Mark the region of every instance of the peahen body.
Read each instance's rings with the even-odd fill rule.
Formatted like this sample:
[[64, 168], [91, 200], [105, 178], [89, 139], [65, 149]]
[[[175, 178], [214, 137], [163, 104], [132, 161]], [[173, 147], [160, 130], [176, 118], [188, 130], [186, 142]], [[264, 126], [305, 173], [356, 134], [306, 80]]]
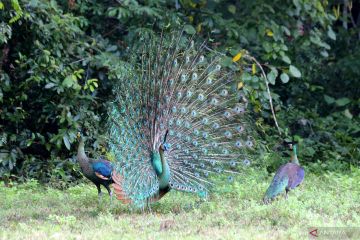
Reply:
[[78, 148], [77, 157], [79, 163], [83, 174], [88, 179], [96, 185], [98, 191], [99, 201], [100, 202], [102, 195], [101, 189], [101, 185], [105, 187], [109, 195], [112, 199], [112, 192], [110, 186], [113, 182], [112, 175], [113, 167], [111, 163], [107, 160], [101, 158], [97, 160], [87, 157], [85, 150], [85, 142], [83, 137], [80, 137]]
[[139, 51], [135, 47], [133, 61], [121, 78], [115, 91], [116, 97], [109, 112], [109, 142], [110, 148], [116, 160], [113, 176], [115, 193], [120, 200], [127, 200], [138, 206], [143, 206], [146, 202], [158, 200], [172, 189], [182, 191], [195, 193], [204, 198], [214, 185], [210, 176], [226, 174], [229, 181], [233, 179], [232, 175], [240, 170], [239, 165], [249, 165], [248, 153], [253, 147], [253, 139], [247, 124], [247, 100], [239, 89], [233, 73], [230, 69], [221, 66], [222, 57], [212, 51], [208, 51], [204, 44], [199, 46], [182, 35], [172, 35], [171, 37], [163, 36], [159, 39], [144, 39]]
[[297, 156], [297, 148], [296, 144], [290, 144], [290, 148], [292, 149], [291, 160], [290, 162], [281, 166], [276, 173], [270, 185], [265, 194], [263, 201], [267, 204], [279, 194], [285, 191], [285, 196], [287, 199], [287, 195], [290, 190], [295, 188], [303, 182], [304, 178], [305, 172], [303, 168], [299, 164]]

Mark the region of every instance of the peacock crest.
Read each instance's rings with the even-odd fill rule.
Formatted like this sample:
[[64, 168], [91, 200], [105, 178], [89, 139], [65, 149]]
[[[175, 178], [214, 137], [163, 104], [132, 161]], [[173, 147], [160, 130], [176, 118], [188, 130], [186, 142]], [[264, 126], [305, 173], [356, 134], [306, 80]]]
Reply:
[[[222, 174], [227, 174], [230, 181], [234, 178], [231, 176], [239, 171], [238, 165], [250, 163], [249, 152], [253, 147], [254, 143], [249, 126], [249, 119], [247, 111], [247, 101], [244, 95], [237, 87], [238, 83], [234, 72], [221, 64], [223, 56], [208, 49], [204, 43], [197, 44], [182, 33], [142, 39], [140, 47], [133, 49], [134, 57], [125, 74], [119, 81], [115, 90], [116, 98], [109, 111], [109, 146], [116, 160], [114, 165], [115, 171], [122, 176], [122, 190], [134, 204], [139, 205], [158, 194], [162, 179], [159, 174], [169, 168], [168, 181], [168, 188], [183, 191], [197, 193], [201, 196], [206, 196], [213, 185], [211, 176]], [[159, 152], [166, 163], [154, 168], [154, 161], [159, 162], [156, 157]]]

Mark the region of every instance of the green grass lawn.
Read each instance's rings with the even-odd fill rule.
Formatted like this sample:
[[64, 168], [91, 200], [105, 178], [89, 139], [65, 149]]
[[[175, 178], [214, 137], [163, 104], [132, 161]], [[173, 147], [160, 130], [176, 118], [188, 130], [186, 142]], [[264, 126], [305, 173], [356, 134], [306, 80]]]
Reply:
[[89, 184], [79, 185], [63, 191], [50, 188], [45, 188], [32, 181], [26, 184], [16, 185], [10, 188], [0, 186], [0, 239], [209, 239], [308, 239], [308, 228], [313, 227], [360, 227], [360, 171], [356, 170], [348, 174], [329, 173], [319, 176], [307, 172], [304, 183], [297, 189], [291, 192], [287, 201], [281, 195], [276, 201], [269, 205], [263, 205], [261, 199], [271, 179], [264, 171], [249, 170], [246, 175], [239, 176], [234, 184], [224, 184], [204, 202], [194, 195], [172, 192], [157, 203], [152, 205], [151, 211], [143, 213], [115, 201], [113, 207], [109, 210], [109, 198], [105, 194], [101, 206], [98, 205], [96, 188]]

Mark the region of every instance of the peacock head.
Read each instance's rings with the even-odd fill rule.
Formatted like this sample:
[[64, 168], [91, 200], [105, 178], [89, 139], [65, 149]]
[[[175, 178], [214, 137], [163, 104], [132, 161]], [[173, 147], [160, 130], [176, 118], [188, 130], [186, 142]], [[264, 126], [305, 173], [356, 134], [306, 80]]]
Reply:
[[86, 141], [86, 137], [84, 135], [81, 131], [78, 131], [76, 135], [77, 140], [79, 143], [84, 142]]
[[83, 132], [79, 130], [76, 135], [76, 137], [78, 144], [78, 149], [81, 149], [85, 147], [85, 144], [88, 139], [88, 136]]
[[170, 148], [170, 144], [166, 143], [164, 143], [160, 145], [160, 150], [164, 151], [168, 151]]
[[161, 152], [168, 151], [170, 148], [170, 144], [166, 142], [166, 141], [168, 134], [168, 129], [165, 134], [163, 142], [160, 146], [159, 148], [159, 152]]

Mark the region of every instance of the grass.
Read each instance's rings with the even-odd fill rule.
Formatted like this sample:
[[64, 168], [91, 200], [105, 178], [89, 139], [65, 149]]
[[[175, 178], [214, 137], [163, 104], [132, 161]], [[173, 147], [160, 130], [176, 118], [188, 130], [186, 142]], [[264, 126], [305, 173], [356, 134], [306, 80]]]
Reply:
[[271, 179], [264, 171], [249, 170], [246, 175], [239, 176], [234, 184], [224, 184], [205, 201], [201, 200], [196, 196], [184, 193], [172, 192], [158, 203], [153, 204], [151, 212], [139, 212], [117, 202], [109, 209], [109, 198], [104, 195], [102, 204], [98, 206], [96, 188], [89, 184], [85, 184], [72, 187], [64, 191], [44, 187], [33, 181], [8, 188], [0, 187], [0, 239], [7, 239], [187, 239], [308, 239], [309, 227], [360, 227], [360, 169], [348, 174], [341, 174], [330, 172], [320, 176], [312, 174], [308, 171], [304, 183], [297, 189], [291, 192], [287, 201], [281, 196], [270, 205], [263, 205], [261, 199]]

